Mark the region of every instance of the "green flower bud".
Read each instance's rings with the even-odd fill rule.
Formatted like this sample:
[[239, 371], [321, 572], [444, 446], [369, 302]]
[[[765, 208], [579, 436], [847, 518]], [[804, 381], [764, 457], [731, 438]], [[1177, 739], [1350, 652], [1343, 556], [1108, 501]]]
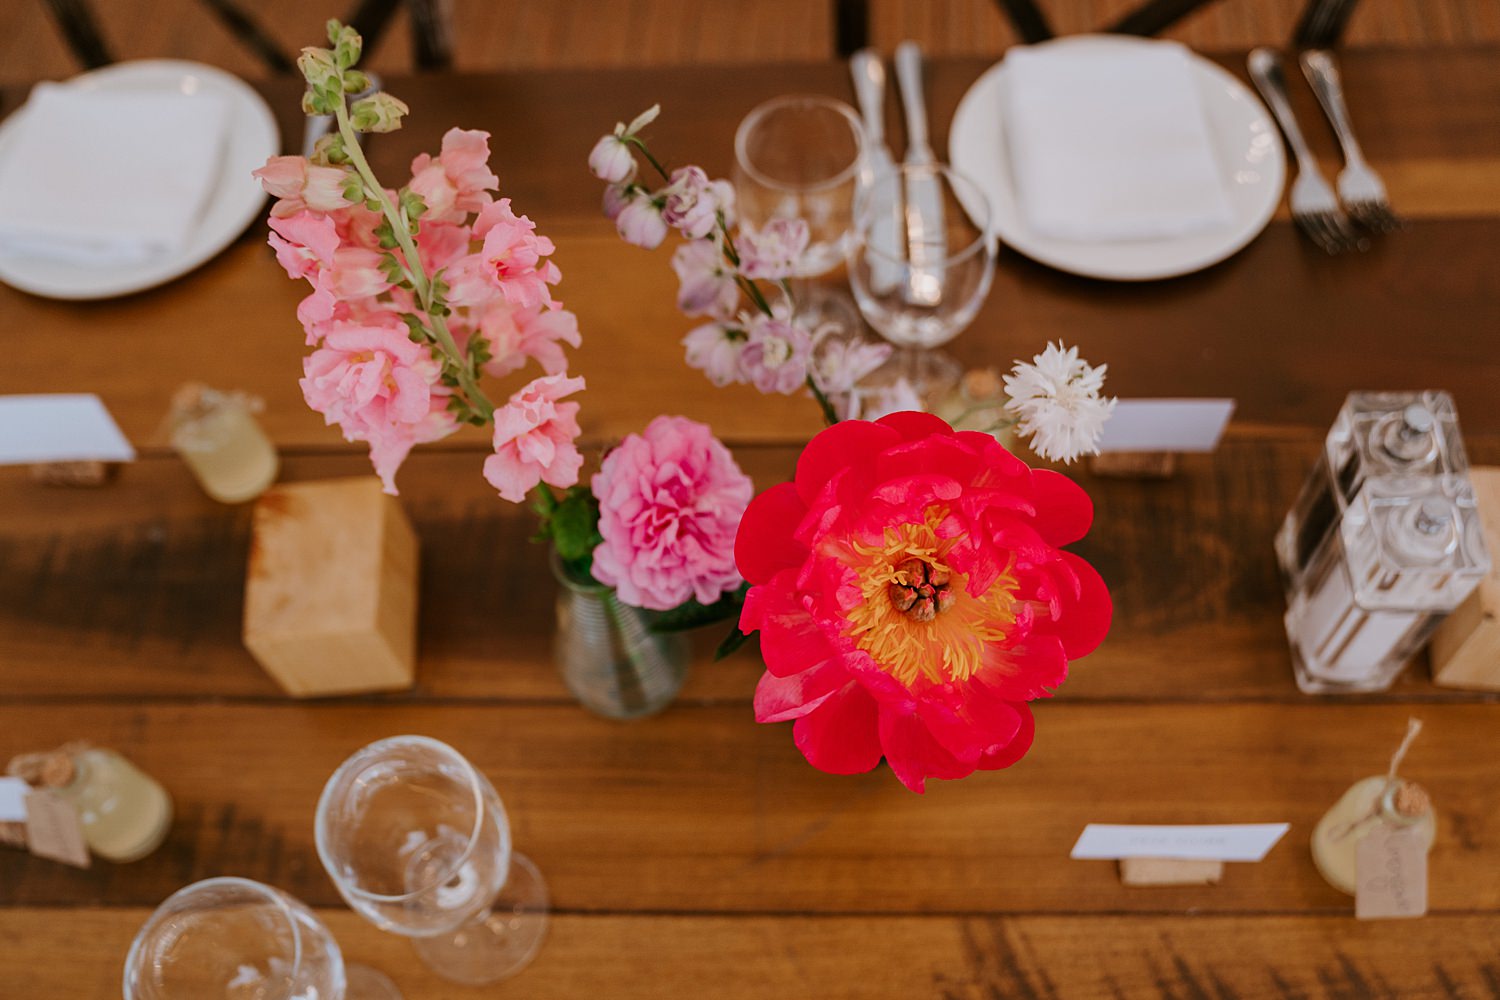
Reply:
[[351, 123], [357, 131], [381, 133], [390, 132], [401, 128], [401, 118], [409, 112], [408, 106], [398, 99], [382, 92], [355, 102], [351, 108]]
[[308, 47], [303, 49], [297, 61], [298, 68], [310, 86], [319, 87], [331, 79], [336, 79], [339, 73], [339, 68], [336, 63], [332, 52], [326, 49]]

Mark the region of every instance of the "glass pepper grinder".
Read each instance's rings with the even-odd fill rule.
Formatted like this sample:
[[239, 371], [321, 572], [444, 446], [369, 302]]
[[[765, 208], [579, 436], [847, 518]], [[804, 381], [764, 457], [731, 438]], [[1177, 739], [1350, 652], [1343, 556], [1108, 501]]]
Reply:
[[1330, 885], [1349, 895], [1356, 895], [1358, 881], [1356, 860], [1359, 843], [1381, 824], [1400, 829], [1417, 828], [1417, 836], [1427, 852], [1431, 851], [1436, 835], [1436, 819], [1430, 798], [1422, 787], [1396, 775], [1400, 763], [1421, 728], [1420, 721], [1411, 720], [1406, 737], [1394, 756], [1387, 774], [1367, 777], [1355, 782], [1325, 814], [1315, 827], [1311, 840], [1313, 860], [1320, 873]]
[[261, 401], [244, 393], [219, 391], [199, 383], [186, 383], [174, 394], [167, 420], [167, 427], [172, 445], [188, 466], [204, 490], [214, 499], [227, 504], [235, 504], [253, 500], [273, 484], [279, 471], [279, 458], [274, 446], [254, 417], [263, 406]]
[[21, 755], [10, 762], [7, 771], [34, 786], [51, 790], [75, 806], [85, 841], [92, 853], [114, 862], [131, 862], [147, 856], [163, 842], [174, 814], [171, 799], [161, 785], [115, 751], [74, 742], [54, 751]]

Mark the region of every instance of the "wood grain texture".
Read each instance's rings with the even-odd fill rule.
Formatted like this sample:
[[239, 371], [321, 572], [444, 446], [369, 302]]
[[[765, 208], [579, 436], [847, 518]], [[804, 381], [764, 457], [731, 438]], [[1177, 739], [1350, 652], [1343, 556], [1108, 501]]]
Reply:
[[[339, 902], [313, 851], [313, 814], [322, 784], [346, 756], [369, 741], [401, 733], [421, 733], [449, 742], [489, 776], [505, 801], [517, 844], [546, 874], [556, 908], [583, 912], [1015, 914], [1038, 913], [1349, 913], [1351, 901], [1319, 878], [1306, 845], [1315, 821], [1354, 780], [1382, 770], [1411, 713], [1426, 724], [1402, 771], [1430, 791], [1440, 818], [1429, 880], [1432, 912], [1463, 913], [1499, 910], [1500, 757], [1475, 753], [1476, 734], [1494, 731], [1494, 705], [1206, 704], [1117, 706], [1058, 700], [1037, 705], [1037, 743], [1020, 765], [912, 794], [885, 769], [858, 776], [830, 776], [810, 768], [792, 743], [790, 726], [756, 726], [748, 705], [678, 706], [642, 724], [618, 724], [569, 705], [369, 704], [347, 705], [168, 703], [34, 705], [8, 712], [3, 751], [51, 746], [81, 734], [118, 750], [162, 781], [176, 801], [176, 818], [165, 845], [141, 863], [74, 871], [12, 851], [0, 852], [0, 905], [153, 905], [179, 884], [229, 872], [271, 882], [318, 906]], [[1086, 823], [1219, 823], [1288, 821], [1293, 829], [1262, 863], [1229, 865], [1222, 885], [1142, 891], [1121, 885], [1113, 861], [1071, 861], [1067, 852]]]
[[[227, 508], [204, 497], [175, 458], [163, 456], [129, 466], [101, 504], [99, 493], [42, 487], [12, 468], [0, 475], [0, 661], [6, 665], [0, 703], [63, 698], [207, 697], [264, 699], [277, 692], [239, 643], [249, 509]], [[1100, 569], [1115, 595], [1116, 619], [1109, 640], [1096, 654], [1077, 664], [1063, 694], [1068, 699], [1205, 701], [1258, 700], [1297, 701], [1281, 618], [1285, 608], [1269, 543], [1317, 450], [1314, 436], [1232, 437], [1215, 456], [1186, 456], [1176, 477], [1165, 481], [1102, 480], [1076, 471], [1097, 504], [1095, 528], [1078, 549]], [[422, 541], [418, 674], [412, 700], [570, 700], [551, 662], [554, 587], [541, 548], [526, 541], [532, 528], [528, 513], [498, 500], [479, 475], [480, 451], [431, 450], [417, 453], [402, 472], [403, 502]], [[698, 636], [700, 659], [682, 695], [691, 703], [747, 702], [761, 670], [751, 649], [717, 665], [706, 659], [718, 634]], [[761, 489], [789, 476], [795, 449], [741, 447], [736, 455]], [[366, 460], [356, 455], [298, 455], [286, 462], [285, 477], [293, 480], [361, 473]], [[1424, 664], [1417, 664], [1384, 699], [1461, 700], [1485, 696], [1431, 686]], [[1500, 436], [1476, 436], [1468, 443], [1476, 461], [1500, 457]]]
[[[1433, 916], [1417, 922], [1356, 923], [1349, 917], [906, 917], [738, 918], [567, 914], [555, 917], [536, 963], [493, 995], [565, 1000], [595, 995], [616, 1000], [654, 1000], [666, 996], [759, 1000], [770, 997], [866, 1000], [893, 996], [947, 1000], [1110, 1000], [1148, 996], [1248, 1000], [1261, 998], [1447, 1000], [1500, 994], [1500, 961], [1485, 945], [1500, 929], [1490, 916]], [[0, 911], [0, 959], [24, 945], [27, 961], [9, 964], [6, 995], [14, 1000], [117, 1000], [121, 960], [148, 908]], [[341, 909], [318, 911], [350, 961], [374, 966], [391, 976], [409, 1000], [467, 1000], [482, 993], [443, 982], [422, 966], [408, 946]], [[875, 974], [870, 955], [899, 956]], [[1423, 956], [1417, 963], [1402, 959], [1409, 950]]]

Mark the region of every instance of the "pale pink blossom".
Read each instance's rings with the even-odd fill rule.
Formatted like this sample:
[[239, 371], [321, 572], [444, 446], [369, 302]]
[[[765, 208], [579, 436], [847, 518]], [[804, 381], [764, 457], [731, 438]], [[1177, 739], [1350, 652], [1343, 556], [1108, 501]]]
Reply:
[[319, 271], [333, 264], [334, 254], [340, 244], [340, 238], [334, 223], [328, 216], [305, 211], [290, 216], [269, 218], [268, 224], [271, 231], [267, 241], [275, 250], [277, 261], [291, 278], [305, 278], [315, 283]]
[[739, 355], [745, 343], [744, 332], [731, 328], [720, 322], [710, 322], [694, 329], [685, 336], [682, 342], [686, 349], [686, 362], [688, 366], [702, 371], [715, 386], [720, 387], [744, 381]]
[[770, 219], [759, 231], [747, 224], [741, 227], [735, 243], [741, 259], [740, 270], [747, 278], [777, 280], [793, 276], [808, 245], [810, 237], [808, 225], [803, 219]]
[[866, 376], [880, 367], [890, 356], [893, 349], [890, 344], [873, 342], [861, 338], [828, 335], [819, 339], [815, 348], [811, 374], [819, 389], [829, 395], [849, 393]]
[[274, 156], [267, 160], [266, 165], [252, 172], [260, 181], [264, 190], [278, 199], [271, 211], [272, 217], [289, 217], [307, 209], [329, 212], [345, 208], [351, 204], [344, 196], [344, 186], [350, 174], [343, 168], [311, 165], [306, 158], [298, 156]]
[[410, 190], [422, 197], [427, 209], [422, 218], [423, 229], [430, 222], [463, 223], [471, 212], [477, 212], [492, 201], [490, 193], [498, 187], [498, 179], [489, 168], [489, 132], [452, 128], [444, 135], [439, 158], [422, 153], [413, 160]]
[[630, 180], [636, 172], [637, 165], [628, 143], [618, 135], [607, 135], [600, 138], [591, 151], [588, 160], [589, 170], [598, 178], [612, 184], [619, 184]]
[[466, 226], [452, 223], [430, 222], [424, 216], [415, 240], [425, 269], [429, 276], [443, 270], [468, 254], [470, 246], [470, 230]]
[[753, 493], [752, 483], [706, 425], [678, 416], [658, 416], [638, 435], [629, 435], [607, 455], [590, 485], [601, 507], [599, 529], [604, 541], [595, 548], [591, 573], [599, 582], [614, 587], [619, 599], [630, 606], [668, 611], [691, 598], [707, 605], [742, 584], [733, 556], [737, 527]]
[[327, 289], [338, 299], [344, 301], [354, 301], [372, 298], [388, 290], [392, 285], [380, 267], [387, 256], [378, 251], [355, 247], [344, 247], [335, 252], [332, 264], [324, 274]]
[[498, 490], [501, 497], [512, 502], [522, 502], [528, 492], [542, 482], [561, 489], [576, 485], [582, 460], [575, 443], [581, 431], [577, 422], [579, 403], [560, 399], [585, 388], [584, 378], [562, 375], [548, 375], [536, 379], [511, 396], [508, 402], [494, 413], [493, 445], [494, 453], [487, 457], [483, 469], [485, 479]]
[[616, 222], [621, 212], [634, 196], [630, 185], [620, 184], [611, 184], [605, 188], [602, 203], [604, 213], [611, 222]]
[[509, 198], [490, 203], [478, 214], [473, 229], [475, 237], [484, 240], [479, 256], [486, 277], [498, 287], [509, 303], [522, 308], [546, 304], [552, 301], [549, 286], [562, 278], [556, 265], [546, 259], [555, 249], [551, 239], [535, 234], [535, 226], [528, 217], [514, 215]]
[[702, 239], [716, 229], [719, 212], [723, 212], [727, 217], [732, 213], [733, 199], [733, 188], [728, 182], [721, 180], [710, 181], [705, 172], [697, 166], [686, 166], [673, 172], [669, 184], [663, 191], [662, 219], [689, 239]]
[[478, 312], [478, 333], [488, 341], [491, 358], [484, 366], [485, 372], [499, 377], [522, 368], [528, 359], [535, 360], [549, 376], [566, 373], [567, 359], [562, 348], [563, 343], [577, 348], [581, 342], [577, 318], [572, 312], [558, 308], [518, 308], [496, 298]]
[[354, 246], [377, 250], [382, 249], [376, 232], [384, 220], [382, 213], [368, 208], [363, 204], [353, 204], [336, 211], [329, 212], [328, 216], [334, 223], [342, 243], [347, 246]]
[[649, 194], [636, 189], [614, 219], [619, 236], [626, 242], [644, 249], [654, 249], [662, 243], [669, 229], [660, 208]]
[[671, 263], [680, 283], [677, 301], [679, 309], [689, 316], [711, 316], [718, 319], [726, 319], [733, 316], [740, 299], [740, 292], [733, 269], [728, 265], [718, 244], [714, 240], [702, 239], [683, 243], [675, 250]]
[[807, 331], [789, 320], [778, 317], [760, 315], [753, 318], [748, 325], [746, 342], [739, 355], [740, 376], [763, 393], [793, 394], [806, 383], [811, 361], [811, 337]]
[[404, 325], [373, 326], [348, 323], [330, 327], [319, 348], [304, 359], [304, 377], [299, 381], [307, 404], [331, 424], [338, 423], [347, 440], [368, 442], [373, 464], [388, 493], [395, 494], [394, 475], [413, 445], [440, 437], [452, 431], [455, 424], [440, 411], [446, 401], [437, 385], [441, 368], [427, 349], [409, 340]]

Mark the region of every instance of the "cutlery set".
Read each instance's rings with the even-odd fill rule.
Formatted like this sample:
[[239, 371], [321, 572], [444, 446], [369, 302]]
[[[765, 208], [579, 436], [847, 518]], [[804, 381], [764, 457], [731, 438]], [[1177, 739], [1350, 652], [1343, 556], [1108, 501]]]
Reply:
[[1336, 179], [1337, 190], [1327, 182], [1301, 131], [1287, 95], [1287, 83], [1280, 55], [1269, 48], [1256, 48], [1248, 57], [1249, 74], [1276, 118], [1297, 160], [1297, 175], [1291, 188], [1290, 205], [1294, 221], [1308, 238], [1330, 255], [1369, 248], [1367, 233], [1387, 233], [1400, 228], [1402, 223], [1392, 210], [1383, 183], [1364, 158], [1352, 128], [1336, 63], [1326, 50], [1305, 51], [1300, 58], [1301, 67], [1338, 138], [1346, 165]]

